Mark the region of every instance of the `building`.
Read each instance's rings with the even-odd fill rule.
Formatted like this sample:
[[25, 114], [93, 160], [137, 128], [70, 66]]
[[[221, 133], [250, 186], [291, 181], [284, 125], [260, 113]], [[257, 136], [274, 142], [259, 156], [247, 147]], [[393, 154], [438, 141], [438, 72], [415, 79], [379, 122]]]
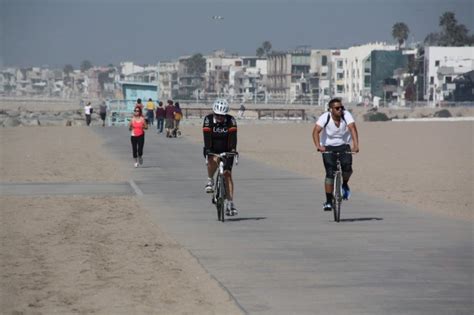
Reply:
[[364, 82], [365, 79], [367, 59], [373, 50], [383, 50], [388, 51], [397, 49], [397, 45], [388, 45], [382, 42], [378, 42], [357, 46], [352, 46], [347, 49], [343, 49], [333, 52], [333, 62], [335, 65], [332, 79], [334, 88], [333, 93], [334, 97], [339, 97], [348, 102], [359, 103], [363, 101], [367, 96], [368, 98], [366, 85]]
[[431, 102], [433, 106], [446, 99], [449, 99], [449, 95], [452, 95], [455, 88], [453, 82], [454, 78], [458, 77], [473, 70], [474, 70], [474, 47], [425, 47], [424, 58], [424, 99]]
[[159, 75], [158, 78], [160, 89], [160, 100], [172, 99], [176, 97], [178, 93], [179, 88], [178, 83], [178, 61], [162, 61], [164, 62], [159, 62], [158, 67], [158, 71]]
[[310, 91], [312, 100], [319, 105], [327, 104], [331, 97], [331, 85], [334, 65], [332, 60], [333, 52], [332, 50], [313, 49], [311, 50], [310, 65]]
[[308, 96], [309, 92], [310, 62], [310, 51], [306, 50], [298, 50], [290, 52], [285, 52], [273, 53], [268, 56], [267, 63], [267, 92], [272, 101], [288, 101], [293, 102]]

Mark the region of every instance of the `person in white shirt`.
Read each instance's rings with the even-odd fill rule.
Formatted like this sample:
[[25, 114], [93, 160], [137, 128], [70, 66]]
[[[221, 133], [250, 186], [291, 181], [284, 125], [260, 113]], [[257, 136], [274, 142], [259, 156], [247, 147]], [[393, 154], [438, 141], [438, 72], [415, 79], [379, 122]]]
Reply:
[[84, 111], [86, 119], [86, 124], [88, 127], [91, 123], [91, 117], [93, 110], [91, 104], [91, 102], [87, 102], [87, 104], [84, 108]]
[[[345, 111], [340, 99], [335, 98], [328, 102], [329, 109], [319, 117], [313, 130], [313, 141], [318, 151], [323, 152], [331, 151], [334, 152], [340, 152], [340, 158], [343, 178], [343, 182], [342, 186], [344, 199], [349, 199], [351, 194], [348, 182], [352, 173], [352, 155], [344, 152], [351, 152], [355, 153], [359, 152], [359, 143], [358, 134], [355, 122], [350, 112]], [[326, 201], [323, 206], [324, 211], [332, 211], [332, 194], [334, 182], [334, 173], [336, 169], [336, 155], [332, 154], [323, 154], [323, 161], [326, 172], [325, 185]]]

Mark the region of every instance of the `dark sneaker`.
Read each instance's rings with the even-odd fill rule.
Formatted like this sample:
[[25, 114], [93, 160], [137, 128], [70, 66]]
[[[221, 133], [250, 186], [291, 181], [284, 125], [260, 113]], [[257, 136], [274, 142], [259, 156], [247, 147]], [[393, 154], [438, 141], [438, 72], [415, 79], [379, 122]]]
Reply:
[[138, 161], [140, 165], [143, 165], [143, 157], [140, 156]]
[[323, 205], [323, 210], [326, 211], [332, 211], [332, 204], [328, 202], [325, 202]]
[[342, 185], [343, 198], [344, 200], [348, 200], [351, 196], [351, 191], [348, 185]]

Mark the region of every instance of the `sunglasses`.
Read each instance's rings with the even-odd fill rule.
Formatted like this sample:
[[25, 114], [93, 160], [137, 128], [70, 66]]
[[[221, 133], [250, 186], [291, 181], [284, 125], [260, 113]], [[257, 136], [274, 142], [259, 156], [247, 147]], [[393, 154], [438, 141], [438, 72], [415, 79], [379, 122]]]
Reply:
[[333, 107], [333, 109], [337, 111], [342, 110], [343, 107], [341, 106], [337, 106], [339, 107]]
[[134, 112], [139, 112], [137, 113], [141, 112], [139, 110], [135, 110]]

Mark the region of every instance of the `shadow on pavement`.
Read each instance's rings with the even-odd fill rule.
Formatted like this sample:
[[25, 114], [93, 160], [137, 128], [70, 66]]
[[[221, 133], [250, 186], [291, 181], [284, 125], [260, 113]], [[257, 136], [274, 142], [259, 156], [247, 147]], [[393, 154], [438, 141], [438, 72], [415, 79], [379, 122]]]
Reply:
[[367, 221], [379, 221], [383, 220], [383, 218], [373, 217], [369, 217], [365, 218], [352, 218], [340, 219], [340, 222], [350, 222]]
[[236, 222], [239, 221], [254, 220], [258, 221], [259, 220], [263, 220], [267, 218], [268, 217], [242, 217], [240, 218], [226, 218], [226, 221]]

